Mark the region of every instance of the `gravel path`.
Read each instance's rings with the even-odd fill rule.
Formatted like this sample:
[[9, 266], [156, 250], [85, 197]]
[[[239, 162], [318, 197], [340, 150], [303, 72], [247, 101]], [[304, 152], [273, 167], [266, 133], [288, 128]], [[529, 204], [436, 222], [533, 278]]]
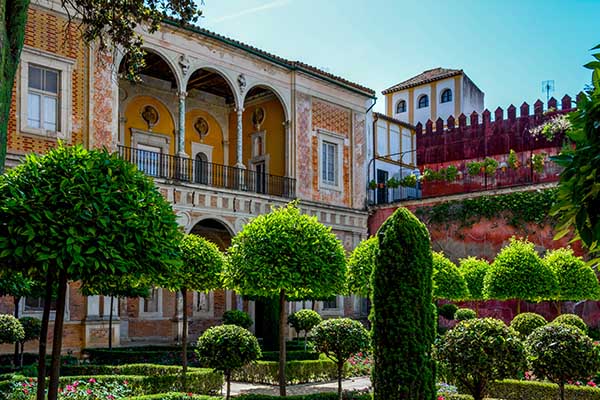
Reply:
[[[324, 392], [337, 392], [337, 381], [301, 384], [287, 386], [287, 395], [297, 395]], [[279, 394], [279, 387], [273, 385], [257, 384], [238, 382], [231, 382], [231, 394], [236, 395], [246, 393], [277, 395]], [[369, 377], [358, 377], [350, 379], [345, 379], [342, 383], [343, 390], [363, 390], [368, 389], [372, 386]]]

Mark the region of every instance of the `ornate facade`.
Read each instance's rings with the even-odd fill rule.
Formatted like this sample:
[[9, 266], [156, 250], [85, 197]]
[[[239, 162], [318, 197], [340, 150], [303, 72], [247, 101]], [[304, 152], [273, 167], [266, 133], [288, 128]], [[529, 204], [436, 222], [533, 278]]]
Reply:
[[[166, 24], [155, 34], [143, 33], [147, 61], [136, 84], [119, 78], [125, 55], [100, 54], [80, 41], [75, 25], [69, 26], [59, 2], [43, 1], [31, 5], [23, 58], [15, 84], [8, 136], [8, 166], [16, 165], [27, 152], [42, 153], [60, 141], [80, 143], [89, 148], [106, 147], [121, 154], [153, 178], [173, 207], [184, 230], [208, 237], [225, 250], [231, 239], [251, 218], [298, 197], [302, 210], [331, 227], [350, 252], [367, 234], [366, 190], [367, 136], [368, 111], [374, 99], [374, 91], [299, 62], [293, 62], [206, 30]], [[137, 341], [172, 342], [181, 334], [181, 302], [175, 294], [156, 288], [149, 299], [131, 299], [113, 303], [117, 319], [112, 334], [117, 344]], [[82, 297], [75, 282], [70, 286], [64, 348], [77, 351], [86, 346], [104, 346], [107, 340], [107, 322], [110, 300], [102, 297]], [[197, 336], [209, 325], [218, 323], [225, 309], [242, 308], [255, 317], [260, 313], [254, 304], [230, 292], [219, 291], [212, 293], [190, 293], [190, 336]], [[360, 299], [339, 297], [336, 301], [316, 305], [325, 315], [360, 314]], [[40, 311], [37, 299], [24, 299], [20, 305], [22, 314], [34, 315]], [[0, 299], [0, 312], [11, 312], [12, 300]]]

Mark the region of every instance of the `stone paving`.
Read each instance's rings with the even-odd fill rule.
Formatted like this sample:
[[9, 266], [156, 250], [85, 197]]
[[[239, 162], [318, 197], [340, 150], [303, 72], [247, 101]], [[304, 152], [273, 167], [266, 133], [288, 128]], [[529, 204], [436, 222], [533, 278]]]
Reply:
[[[298, 395], [325, 392], [337, 392], [337, 381], [324, 382], [300, 384], [287, 386], [287, 395]], [[256, 394], [279, 395], [279, 387], [274, 385], [257, 384], [238, 382], [231, 382], [231, 394], [236, 395], [248, 393]], [[371, 388], [370, 377], [357, 377], [343, 380], [342, 387], [345, 390], [363, 390]]]

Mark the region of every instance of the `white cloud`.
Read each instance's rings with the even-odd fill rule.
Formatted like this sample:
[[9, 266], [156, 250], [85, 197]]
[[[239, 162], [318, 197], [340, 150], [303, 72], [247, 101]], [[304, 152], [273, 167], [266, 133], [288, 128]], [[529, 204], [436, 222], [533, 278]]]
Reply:
[[228, 15], [218, 17], [209, 22], [212, 24], [215, 24], [245, 16], [267, 10], [282, 7], [288, 5], [292, 0], [275, 0], [262, 5], [247, 9]]

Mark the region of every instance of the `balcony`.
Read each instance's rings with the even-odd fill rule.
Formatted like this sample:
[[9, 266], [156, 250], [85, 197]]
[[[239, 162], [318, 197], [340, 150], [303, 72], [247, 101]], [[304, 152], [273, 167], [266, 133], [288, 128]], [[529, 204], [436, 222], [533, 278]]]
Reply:
[[272, 175], [251, 170], [239, 168], [155, 152], [123, 146], [118, 147], [120, 157], [134, 164], [147, 175], [157, 178], [175, 181], [198, 184], [218, 188], [282, 197], [291, 199], [295, 198], [295, 179], [286, 177]]

